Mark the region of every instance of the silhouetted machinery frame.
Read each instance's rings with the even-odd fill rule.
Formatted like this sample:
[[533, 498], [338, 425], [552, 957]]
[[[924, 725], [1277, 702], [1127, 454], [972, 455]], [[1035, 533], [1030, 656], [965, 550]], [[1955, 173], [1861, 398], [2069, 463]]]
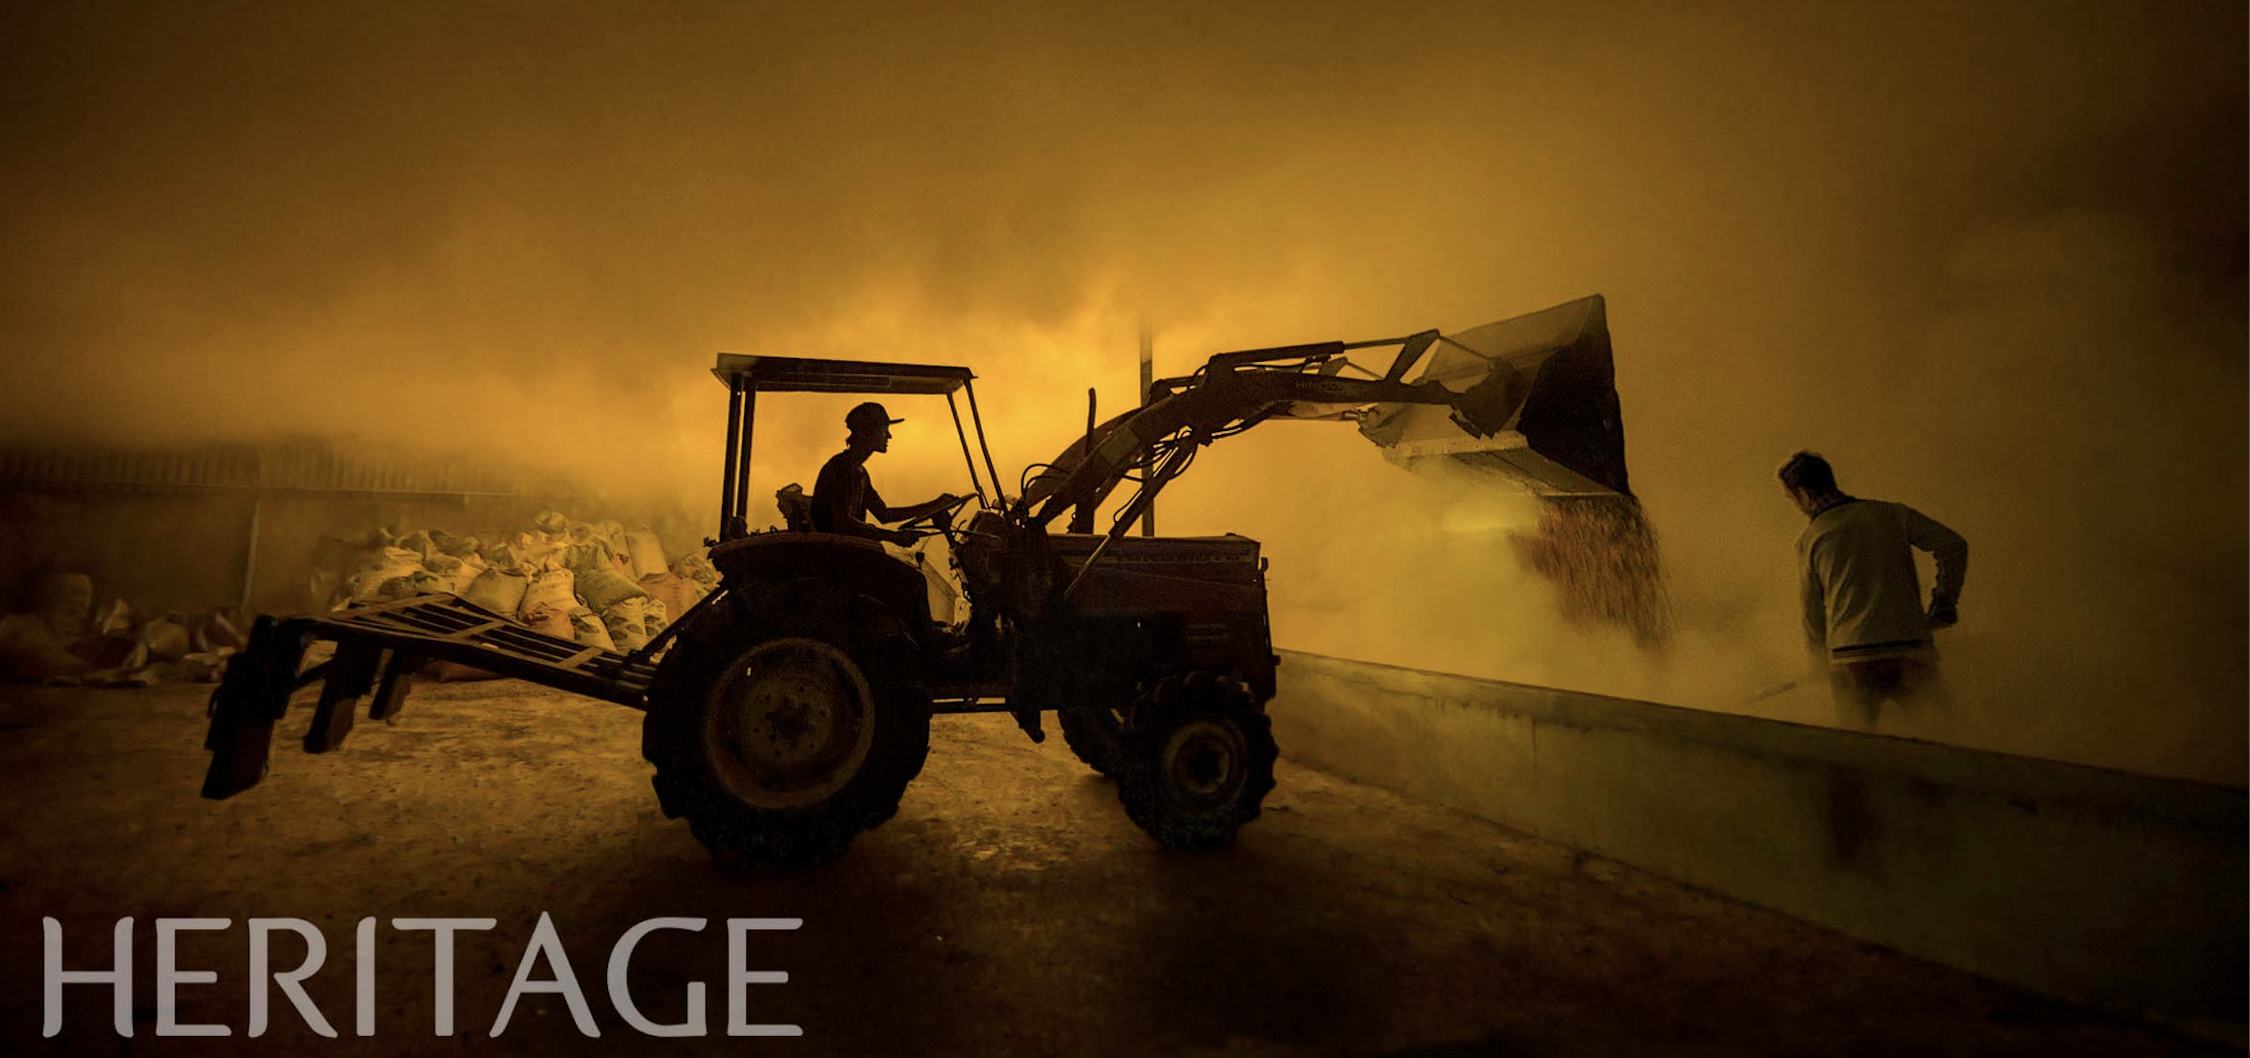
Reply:
[[[274, 730], [298, 690], [320, 684], [303, 748], [317, 754], [340, 748], [363, 696], [371, 718], [396, 722], [417, 669], [440, 658], [644, 710], [643, 749], [663, 811], [687, 823], [722, 865], [743, 870], [800, 867], [838, 856], [858, 834], [887, 820], [924, 764], [933, 714], [1007, 710], [1035, 741], [1052, 711], [1078, 758], [1112, 778], [1128, 816], [1160, 842], [1174, 848], [1220, 848], [1260, 812], [1278, 754], [1265, 713], [1276, 676], [1260, 544], [1243, 536], [1133, 537], [1127, 530], [1203, 446], [1277, 417], [1350, 419], [1386, 448], [1412, 449], [1400, 412], [1420, 407], [1444, 412], [1449, 450], [1481, 447], [1592, 492], [1625, 492], [1605, 318], [1598, 296], [1518, 320], [1564, 319], [1503, 354], [1479, 350], [1433, 331], [1371, 342], [1333, 342], [1216, 354], [1191, 375], [1152, 383], [1146, 403], [1089, 428], [1052, 461], [1027, 468], [1012, 496], [1001, 488], [967, 367], [721, 354], [713, 371], [729, 392], [719, 534], [709, 550], [720, 585], [639, 650], [622, 654], [538, 634], [449, 595], [430, 595], [318, 615], [261, 618], [212, 697], [204, 797], [224, 799], [256, 785], [266, 773]], [[870, 539], [798, 528], [749, 532], [747, 491], [756, 399], [762, 392], [946, 398], [973, 490], [966, 500], [925, 520], [948, 547], [893, 550]], [[958, 572], [968, 618], [940, 623], [921, 562], [945, 561]], [[1569, 444], [1526, 443], [1524, 424], [1542, 414], [1571, 424]], [[1396, 348], [1386, 371], [1362, 369], [1347, 354]], [[1097, 516], [1124, 484], [1136, 486], [1100, 532]], [[337, 644], [331, 659], [306, 668], [307, 648], [323, 639]], [[1454, 362], [1427, 355], [1443, 342]]]

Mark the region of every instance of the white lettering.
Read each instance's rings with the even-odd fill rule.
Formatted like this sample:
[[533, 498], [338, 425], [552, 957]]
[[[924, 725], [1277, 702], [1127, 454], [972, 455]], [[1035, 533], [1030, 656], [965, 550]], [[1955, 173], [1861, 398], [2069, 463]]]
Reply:
[[[275, 1021], [274, 987], [315, 1034], [332, 1039], [340, 1035], [305, 986], [327, 963], [328, 944], [319, 926], [303, 918], [248, 918], [249, 1017], [244, 1036], [265, 1037]], [[113, 1025], [118, 1037], [134, 1036], [133, 917], [115, 923], [112, 966], [105, 969], [64, 969], [63, 928], [58, 919], [44, 916], [43, 1037], [52, 1038], [63, 1032], [65, 985], [107, 985], [111, 990]], [[704, 933], [711, 919], [696, 917], [657, 917], [633, 924], [611, 947], [604, 980], [613, 1009], [637, 1033], [662, 1039], [709, 1035], [708, 984], [702, 980], [685, 982], [685, 1016], [676, 1023], [655, 1022], [637, 1006], [631, 987], [632, 961], [639, 945], [658, 929]], [[581, 1035], [597, 1039], [601, 1032], [550, 913], [541, 912], [489, 1034], [497, 1039], [510, 1025], [521, 997], [542, 993], [561, 994]], [[178, 997], [181, 986], [218, 984], [217, 970], [180, 968], [179, 933], [228, 930], [233, 920], [225, 918], [158, 918], [157, 925], [155, 1032], [160, 1037], [227, 1037], [235, 1032], [228, 1024], [181, 1023]], [[748, 985], [788, 983], [786, 971], [748, 969], [748, 936], [751, 931], [798, 930], [804, 921], [797, 918], [727, 918], [727, 1036], [802, 1037], [800, 1025], [750, 1023]], [[499, 923], [494, 918], [393, 918], [389, 924], [398, 931], [433, 933], [433, 1031], [439, 1037], [456, 1036], [456, 932], [493, 930]], [[359, 919], [355, 937], [354, 1034], [371, 1038], [376, 1026], [377, 917]], [[294, 969], [276, 966], [275, 933], [295, 933], [306, 949]], [[544, 979], [533, 973], [542, 958], [551, 969]]]
[[[325, 963], [327, 945], [324, 936], [312, 923], [296, 918], [253, 918], [249, 920], [250, 938], [249, 972], [252, 979], [247, 1036], [258, 1037], [266, 1033], [269, 1022], [269, 973], [272, 984], [278, 985], [303, 1020], [319, 1035], [332, 1038], [338, 1035], [302, 987], [302, 981], [311, 976]], [[307, 945], [307, 954], [298, 969], [285, 973], [273, 973], [270, 968], [270, 934], [276, 930], [285, 930], [299, 934]]]
[[[435, 1036], [454, 1036], [454, 957], [452, 933], [457, 930], [491, 930], [498, 922], [492, 918], [394, 918], [391, 923], [395, 929], [406, 931], [432, 931], [435, 948], [434, 993], [434, 1014]], [[363, 1007], [363, 1017], [372, 1019], [371, 1009]]]
[[42, 917], [45, 951], [43, 1037], [55, 1037], [61, 1030], [63, 1022], [62, 987], [66, 984], [109, 984], [113, 992], [113, 1028], [120, 1037], [133, 1036], [131, 955], [133, 918], [118, 919], [113, 933], [113, 968], [109, 970], [65, 970], [62, 966], [62, 934], [60, 921], [52, 917]]
[[639, 1011], [629, 992], [628, 967], [635, 946], [649, 933], [659, 929], [677, 929], [700, 932], [708, 924], [705, 918], [655, 918], [638, 923], [624, 934], [614, 946], [607, 965], [607, 983], [612, 1003], [619, 1015], [635, 1030], [646, 1035], [660, 1037], [700, 1037], [706, 1035], [706, 992], [703, 982], [688, 982], [685, 1021], [668, 1025], [652, 1022]]
[[[581, 1033], [588, 1037], [598, 1037], [600, 1033], [570, 966], [566, 953], [553, 926], [550, 915], [543, 910], [490, 1034], [493, 1038], [502, 1035], [520, 994], [533, 992], [562, 994]], [[555, 970], [556, 978], [546, 981], [531, 981], [530, 976], [535, 958], [545, 955]]]
[[222, 918], [158, 918], [157, 923], [157, 963], [156, 967], [157, 1021], [156, 1034], [160, 1037], [231, 1036], [231, 1027], [214, 1024], [180, 1024], [177, 1020], [176, 988], [183, 984], [213, 984], [219, 979], [214, 970], [177, 970], [177, 934], [181, 931], [223, 930], [231, 926], [231, 920]]
[[356, 982], [355, 1035], [369, 1038], [375, 1032], [375, 944], [374, 940], [377, 918], [365, 916], [357, 925], [355, 942], [356, 962]]
[[801, 1027], [791, 1024], [747, 1024], [746, 1019], [746, 984], [780, 984], [788, 982], [786, 971], [745, 971], [748, 930], [794, 930], [801, 927], [803, 919], [791, 918], [763, 919], [731, 919], [727, 920], [729, 938], [729, 1036], [802, 1036]]

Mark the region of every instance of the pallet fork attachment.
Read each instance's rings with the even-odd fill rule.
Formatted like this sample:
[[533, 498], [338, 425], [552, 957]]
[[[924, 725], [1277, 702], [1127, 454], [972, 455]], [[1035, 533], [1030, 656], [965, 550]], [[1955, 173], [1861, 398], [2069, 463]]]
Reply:
[[[367, 718], [394, 722], [411, 690], [412, 674], [431, 659], [443, 659], [642, 710], [646, 691], [655, 673], [655, 660], [692, 615], [726, 596], [724, 588], [711, 593], [638, 651], [625, 654], [546, 636], [450, 595], [428, 595], [314, 616], [257, 619], [247, 650], [231, 659], [209, 706], [210, 726], [204, 747], [213, 754], [201, 792], [206, 799], [225, 799], [257, 785], [268, 769], [275, 725], [282, 719], [295, 692], [316, 682], [323, 685], [302, 745], [311, 754], [339, 749], [352, 729], [359, 700], [373, 692]], [[325, 640], [337, 644], [333, 658], [306, 669], [302, 662], [313, 643]]]

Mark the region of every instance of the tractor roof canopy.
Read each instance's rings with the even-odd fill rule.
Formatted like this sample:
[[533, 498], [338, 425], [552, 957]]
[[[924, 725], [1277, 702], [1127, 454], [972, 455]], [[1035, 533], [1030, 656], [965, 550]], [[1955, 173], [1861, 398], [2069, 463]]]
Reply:
[[801, 358], [721, 353], [712, 374], [732, 389], [738, 380], [746, 392], [815, 392], [859, 394], [951, 395], [975, 377], [968, 368], [952, 366]]
[[[723, 472], [719, 542], [730, 541], [748, 535], [747, 502], [756, 394], [783, 392], [886, 396], [939, 396], [946, 397], [977, 496], [985, 497], [985, 483], [978, 473], [977, 454], [983, 455], [984, 470], [996, 493], [1001, 480], [985, 440], [969, 368], [953, 366], [721, 353], [712, 373], [729, 391], [725, 461]], [[966, 424], [954, 400], [955, 393], [964, 391], [970, 408]], [[976, 451], [971, 450], [970, 429], [974, 428]], [[985, 499], [988, 506], [998, 502], [998, 495]]]

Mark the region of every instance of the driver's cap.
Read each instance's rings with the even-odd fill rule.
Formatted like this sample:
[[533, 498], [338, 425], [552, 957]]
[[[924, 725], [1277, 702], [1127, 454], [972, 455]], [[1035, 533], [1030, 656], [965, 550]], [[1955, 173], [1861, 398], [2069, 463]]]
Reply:
[[855, 433], [869, 431], [879, 426], [901, 423], [903, 419], [889, 417], [887, 411], [881, 404], [873, 402], [865, 402], [851, 409], [845, 417], [846, 426]]

